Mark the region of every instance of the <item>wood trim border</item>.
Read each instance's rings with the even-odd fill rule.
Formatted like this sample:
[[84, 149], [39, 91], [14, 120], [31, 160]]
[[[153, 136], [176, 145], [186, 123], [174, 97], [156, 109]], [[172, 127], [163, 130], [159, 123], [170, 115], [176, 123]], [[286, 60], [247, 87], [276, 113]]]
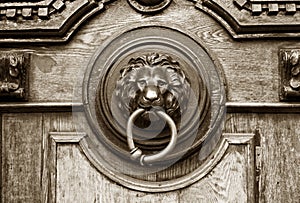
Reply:
[[[82, 103], [62, 102], [31, 102], [29, 103], [0, 103], [0, 113], [36, 113], [57, 112], [84, 112], [84, 107]], [[265, 102], [267, 103], [261, 102], [226, 102], [227, 113], [269, 113], [273, 114], [280, 113], [300, 113], [300, 102], [291, 103], [276, 102], [278, 103]]]
[[59, 112], [70, 112], [74, 111], [75, 112], [79, 112], [83, 111], [83, 105], [82, 103], [62, 102], [38, 102], [22, 103], [18, 103], [15, 102], [11, 103], [0, 103], [0, 113], [30, 113]]
[[224, 133], [218, 145], [214, 151], [199, 168], [187, 175], [173, 180], [161, 182], [136, 181], [132, 178], [121, 174], [116, 175], [111, 172], [104, 169], [102, 164], [97, 161], [86, 142], [88, 136], [86, 133], [76, 132], [49, 132], [49, 139], [50, 139], [47, 159], [49, 160], [43, 171], [48, 174], [43, 182], [43, 192], [45, 190], [43, 202], [56, 202], [56, 184], [57, 180], [56, 167], [57, 159], [56, 152], [58, 143], [63, 144], [79, 144], [82, 151], [93, 165], [109, 178], [128, 188], [135, 190], [147, 192], [165, 192], [186, 187], [202, 179], [214, 169], [217, 164], [221, 161], [230, 145], [240, 145], [247, 150], [247, 172], [248, 182], [247, 186], [248, 190], [248, 200], [251, 202], [255, 202], [255, 153], [255, 134], [247, 133], [249, 134]]
[[56, 154], [57, 150], [57, 143], [66, 143], [79, 144], [81, 147], [81, 140], [85, 139], [86, 134], [84, 133], [70, 132], [50, 132], [49, 135], [50, 142], [48, 147], [49, 148], [44, 151], [44, 157], [47, 161], [43, 168], [43, 179], [42, 192], [43, 190], [42, 198], [43, 196], [42, 202], [47, 203], [55, 203], [56, 201], [56, 185], [57, 179], [56, 168], [57, 158]]
[[232, 102], [228, 102], [226, 103], [227, 113], [269, 113], [273, 114], [284, 113], [300, 113], [300, 103], [279, 103], [281, 102], [275, 103], [252, 103], [250, 102], [248, 103]]

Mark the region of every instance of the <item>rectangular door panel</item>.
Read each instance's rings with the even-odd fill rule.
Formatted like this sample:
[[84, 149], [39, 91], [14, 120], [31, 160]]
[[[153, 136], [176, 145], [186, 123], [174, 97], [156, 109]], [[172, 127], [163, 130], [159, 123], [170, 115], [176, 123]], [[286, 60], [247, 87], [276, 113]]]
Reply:
[[2, 117], [2, 133], [1, 146], [2, 150], [1, 152], [2, 162], [1, 166], [2, 170], [1, 198], [2, 202], [40, 202], [42, 193], [41, 189], [42, 179], [42, 138], [43, 134], [42, 129], [42, 114], [38, 113], [39, 114], [4, 114]]

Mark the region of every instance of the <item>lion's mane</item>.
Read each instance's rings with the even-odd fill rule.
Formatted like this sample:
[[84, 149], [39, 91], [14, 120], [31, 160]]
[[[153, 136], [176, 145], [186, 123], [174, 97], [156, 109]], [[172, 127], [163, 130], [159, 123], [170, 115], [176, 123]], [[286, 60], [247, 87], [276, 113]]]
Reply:
[[163, 101], [159, 104], [173, 120], [178, 121], [181, 117], [182, 112], [184, 112], [187, 107], [191, 86], [190, 88], [190, 83], [179, 63], [170, 56], [165, 54], [151, 53], [139, 57], [130, 59], [127, 66], [121, 70], [121, 75], [117, 83], [115, 91], [115, 95], [118, 100], [117, 105], [120, 110], [124, 112], [129, 112], [129, 115], [136, 110], [139, 106], [140, 95], [143, 94], [137, 84], [141, 76], [146, 69], [152, 69], [156, 68], [160, 73], [166, 80], [167, 90], [160, 96]]

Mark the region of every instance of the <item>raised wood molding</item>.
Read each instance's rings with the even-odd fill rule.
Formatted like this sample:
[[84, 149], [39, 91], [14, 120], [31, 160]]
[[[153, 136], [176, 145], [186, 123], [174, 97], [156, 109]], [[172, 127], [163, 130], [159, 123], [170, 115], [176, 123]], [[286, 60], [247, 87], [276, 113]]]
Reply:
[[93, 165], [105, 175], [111, 179], [122, 185], [131, 189], [147, 192], [163, 192], [183, 188], [200, 180], [209, 174], [223, 158], [230, 146], [241, 146], [246, 153], [247, 182], [248, 199], [251, 202], [255, 202], [255, 191], [256, 187], [255, 176], [256, 175], [255, 168], [255, 145], [256, 143], [254, 134], [231, 134], [225, 133], [221, 138], [218, 145], [213, 152], [199, 168], [187, 175], [173, 180], [159, 182], [139, 181], [134, 181], [132, 177], [119, 174], [115, 174], [111, 171], [107, 171], [101, 163], [97, 162], [91, 151], [91, 147], [87, 141], [88, 136], [84, 133], [70, 132], [49, 132], [50, 140], [48, 150], [50, 151], [45, 151], [44, 157], [47, 161], [45, 161], [49, 164], [44, 166], [43, 185], [43, 202], [55, 202], [55, 195], [57, 178], [56, 169], [57, 158], [56, 156], [57, 144], [78, 144], [83, 152], [91, 163]]
[[299, 113], [300, 111], [300, 104], [298, 103], [284, 103], [276, 102], [278, 103], [264, 102], [226, 102], [227, 113], [268, 113], [272, 114], [276, 113]]
[[9, 43], [32, 42], [44, 43], [55, 42], [63, 42], [67, 41], [75, 30], [92, 15], [104, 9], [104, 4], [109, 1], [93, 0], [69, 0], [65, 1], [59, 0], [31, 0], [27, 1], [23, 0], [19, 1], [10, 1], [0, 2], [0, 18], [1, 16], [0, 25], [0, 43]]
[[277, 15], [280, 11], [285, 15], [293, 14], [300, 10], [300, 1], [298, 0], [247, 0], [235, 0], [233, 1], [240, 9], [244, 9], [248, 11], [253, 15], [260, 15], [265, 13], [271, 15]]
[[14, 102], [12, 103], [0, 103], [0, 113], [24, 113], [51, 112], [82, 112], [83, 110], [83, 105], [82, 103], [64, 102], [25, 102], [27, 103], [21, 102]]
[[49, 133], [50, 137], [50, 142], [48, 148], [49, 149], [45, 149], [44, 154], [44, 165], [42, 179], [43, 177], [42, 192], [43, 190], [42, 198], [42, 202], [48, 203], [55, 202], [56, 202], [56, 164], [57, 159], [56, 155], [57, 143], [70, 143], [77, 144], [81, 145], [81, 141], [83, 140], [86, 135], [85, 133], [63, 132], [55, 133], [56, 132], [51, 132]]
[[[10, 43], [31, 42], [41, 43], [64, 42], [68, 41], [76, 29], [89, 18], [96, 13], [103, 11], [110, 0], [68, 0], [64, 1], [60, 0], [31, 0], [29, 1], [21, 0], [19, 1], [6, 1], [0, 3], [0, 43]], [[279, 38], [277, 37], [291, 38], [300, 37], [300, 18], [297, 14], [300, 9], [299, 1], [288, 1], [280, 0], [271, 2], [264, 0], [257, 1], [251, 0], [232, 0], [228, 1], [214, 0], [193, 0], [195, 7], [209, 14], [224, 26], [225, 29], [235, 38]], [[166, 0], [162, 2], [167, 6], [171, 2]]]
[[[83, 103], [63, 102], [30, 102], [26, 103], [22, 102], [16, 102], [12, 103], [0, 103], [0, 113], [21, 113], [54, 112], [84, 112]], [[283, 103], [277, 102], [278, 103], [264, 102], [226, 102], [227, 113], [272, 113], [300, 113], [300, 103], [292, 102], [288, 103], [288, 102]]]
[[[195, 0], [195, 7], [207, 13], [223, 25], [226, 30], [235, 38], [276, 38], [280, 37], [289, 38], [300, 37], [300, 20], [299, 15], [294, 15], [299, 9], [299, 1], [291, 1], [279, 0], [275, 1], [261, 0], [232, 0], [228, 1], [216, 0]], [[282, 14], [283, 10], [285, 14]]]

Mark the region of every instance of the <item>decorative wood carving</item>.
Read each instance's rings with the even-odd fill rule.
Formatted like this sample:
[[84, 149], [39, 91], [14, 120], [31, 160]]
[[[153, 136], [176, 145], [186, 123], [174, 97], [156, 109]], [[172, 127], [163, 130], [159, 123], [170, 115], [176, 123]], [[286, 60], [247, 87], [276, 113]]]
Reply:
[[228, 1], [216, 0], [196, 0], [196, 7], [208, 13], [224, 26], [234, 38], [266, 38], [289, 37], [300, 37], [300, 16], [295, 14], [300, 8], [300, 1], [292, 0], [241, 0], [232, 0]]
[[299, 59], [300, 49], [281, 49], [279, 54], [280, 60], [279, 70], [281, 74], [281, 86], [280, 99], [284, 101], [291, 101], [295, 100], [299, 101], [300, 99], [300, 63]]
[[[98, 0], [95, 1], [91, 0], [43, 0], [17, 1], [9, 0], [11, 1], [0, 2], [0, 43], [29, 42], [63, 42], [67, 41], [75, 30], [88, 18], [95, 13], [104, 9], [104, 5], [110, 1]], [[300, 10], [300, 1], [292, 0], [275, 0], [271, 1], [267, 0], [233, 0], [229, 1], [213, 0], [195, 0], [196, 7], [210, 14], [224, 26], [234, 38], [296, 37], [300, 37], [300, 16], [295, 14]], [[129, 4], [138, 11], [144, 13], [156, 13], [166, 8], [171, 2], [171, 0], [128, 0]]]
[[[99, 11], [104, 9], [104, 4], [108, 1], [78, 0], [31, 0], [27, 1], [23, 0], [18, 1], [8, 0], [10, 1], [0, 2], [0, 43], [13, 42], [62, 42], [68, 40], [74, 30], [90, 16]], [[37, 30], [41, 30], [38, 33]]]
[[27, 72], [30, 65], [30, 58], [29, 54], [17, 53], [10, 52], [8, 53], [0, 53], [0, 101], [12, 101], [27, 100], [28, 94], [28, 76]]
[[244, 9], [247, 10], [253, 14], [251, 15], [259, 15], [264, 13], [265, 12], [269, 15], [275, 15], [279, 14], [280, 11], [282, 15], [283, 14], [288, 15], [293, 14], [300, 10], [300, 1], [298, 0], [271, 0], [273, 1], [267, 0], [234, 0], [234, 2], [240, 9]]
[[30, 0], [28, 1], [18, 1], [16, 4], [16, 1], [6, 1], [5, 3], [1, 3], [0, 5], [1, 11], [2, 21], [5, 20], [16, 21], [17, 19], [22, 20], [24, 19], [33, 20], [35, 16], [42, 19], [44, 18], [48, 18], [58, 12], [63, 10], [65, 7], [66, 2], [61, 0]]

